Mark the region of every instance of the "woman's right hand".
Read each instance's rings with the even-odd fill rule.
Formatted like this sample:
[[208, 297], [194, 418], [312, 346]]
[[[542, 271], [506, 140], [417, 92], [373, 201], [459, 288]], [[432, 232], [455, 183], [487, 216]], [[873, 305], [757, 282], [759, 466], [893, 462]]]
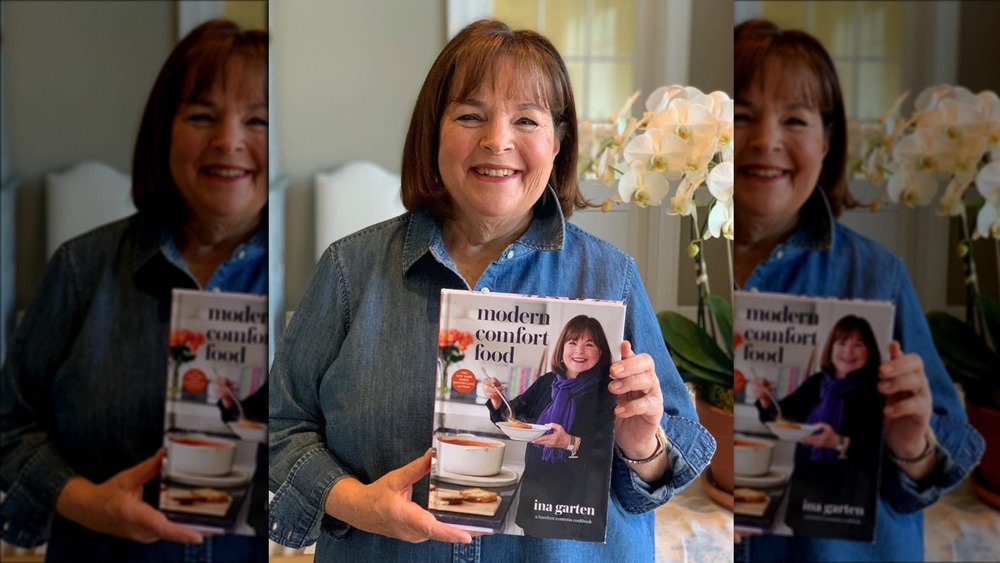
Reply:
[[414, 543], [432, 540], [454, 543], [471, 543], [472, 538], [468, 532], [439, 522], [432, 514], [415, 503], [411, 499], [413, 485], [430, 471], [432, 451], [428, 449], [423, 456], [404, 466], [388, 473], [368, 486], [353, 478], [343, 478], [334, 485], [325, 501], [325, 511], [333, 517], [361, 530]]
[[502, 402], [501, 394], [504, 390], [502, 385], [497, 378], [487, 377], [483, 381], [483, 392], [486, 397], [491, 400], [494, 409], [499, 409], [503, 403]]
[[763, 377], [757, 377], [752, 380], [751, 386], [753, 394], [760, 402], [762, 407], [766, 409], [770, 407], [771, 403], [771, 398], [775, 391], [770, 381]]
[[143, 485], [160, 473], [164, 452], [162, 447], [156, 454], [134, 466], [118, 473], [100, 484], [95, 484], [82, 477], [72, 477], [57, 496], [56, 509], [58, 514], [94, 531], [121, 537], [144, 543], [166, 540], [187, 543], [200, 543], [204, 540], [202, 534], [189, 528], [169, 521], [165, 515], [142, 500]]

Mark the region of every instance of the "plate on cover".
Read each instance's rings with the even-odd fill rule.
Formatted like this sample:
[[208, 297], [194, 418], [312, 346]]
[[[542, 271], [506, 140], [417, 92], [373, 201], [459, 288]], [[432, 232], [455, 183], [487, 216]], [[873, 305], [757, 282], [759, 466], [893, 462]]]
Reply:
[[784, 484], [788, 479], [788, 475], [785, 471], [772, 469], [767, 474], [761, 475], [742, 475], [738, 473], [734, 474], [734, 485], [744, 487], [761, 487], [765, 488], [778, 486]]
[[249, 482], [250, 476], [246, 471], [235, 469], [226, 475], [214, 476], [202, 475], [184, 472], [172, 471], [168, 474], [168, 479], [174, 482], [183, 484], [199, 486], [214, 487], [234, 487]]
[[771, 432], [781, 440], [796, 442], [811, 435], [820, 428], [819, 424], [809, 424], [784, 421], [784, 422], [772, 421], [765, 424]]
[[504, 421], [495, 423], [510, 439], [518, 441], [530, 441], [546, 433], [550, 429], [546, 425], [529, 424], [530, 428], [520, 428], [510, 425], [510, 423]]
[[503, 466], [498, 474], [487, 476], [473, 476], [457, 474], [437, 469], [436, 473], [432, 476], [441, 481], [459, 485], [474, 486], [499, 487], [507, 486], [517, 483], [519, 476], [517, 472]]
[[251, 421], [239, 422], [241, 421], [231, 421], [226, 424], [240, 439], [245, 441], [260, 442], [265, 439], [267, 432], [267, 428], [265, 424]]

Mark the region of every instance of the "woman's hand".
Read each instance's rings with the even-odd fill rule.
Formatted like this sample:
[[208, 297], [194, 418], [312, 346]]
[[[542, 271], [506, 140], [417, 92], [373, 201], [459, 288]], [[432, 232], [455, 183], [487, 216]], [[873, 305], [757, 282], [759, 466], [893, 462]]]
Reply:
[[504, 390], [503, 386], [497, 378], [487, 377], [483, 381], [482, 387], [484, 395], [491, 400], [494, 409], [499, 409], [503, 403], [502, 404], [501, 394]]
[[71, 478], [58, 495], [56, 505], [57, 513], [92, 530], [145, 543], [150, 543], [161, 540], [189, 543], [200, 543], [204, 540], [201, 533], [169, 521], [163, 513], [141, 500], [143, 485], [159, 474], [164, 456], [162, 447], [156, 454], [134, 466], [118, 473], [101, 484], [95, 484], [82, 477]]
[[[884, 432], [885, 444], [896, 458], [911, 459], [920, 456], [928, 445], [926, 436], [932, 411], [932, 397], [921, 357], [916, 353], [903, 354], [898, 340], [890, 344], [890, 359], [882, 363], [879, 370], [881, 380], [878, 384], [878, 391], [885, 397], [884, 416]], [[923, 463], [901, 466], [913, 479], [919, 479], [929, 473], [936, 463], [936, 456], [930, 455]]]
[[[615, 440], [622, 453], [630, 459], [639, 460], [651, 456], [658, 447], [656, 432], [664, 413], [663, 400], [652, 357], [647, 354], [635, 355], [629, 341], [624, 341], [621, 346], [621, 360], [612, 364], [609, 390], [619, 398], [615, 411]], [[645, 481], [651, 482], [660, 478], [667, 467], [665, 453], [653, 463], [629, 466]]]
[[841, 440], [841, 436], [828, 424], [823, 422], [819, 422], [819, 431], [800, 440], [800, 443], [811, 446], [831, 449], [835, 449]]
[[550, 423], [547, 425], [552, 431], [530, 441], [531, 443], [543, 446], [564, 449], [570, 445], [571, 437], [559, 423]]
[[757, 377], [752, 380], [751, 385], [752, 393], [760, 402], [761, 406], [765, 409], [770, 408], [772, 402], [771, 399], [775, 392], [774, 388], [771, 382], [765, 378], [761, 377]]
[[212, 388], [213, 392], [221, 401], [223, 408], [228, 409], [234, 404], [233, 398], [236, 392], [236, 389], [233, 383], [225, 377], [216, 377], [212, 382]]
[[471, 543], [471, 535], [467, 532], [439, 522], [432, 514], [415, 503], [411, 499], [413, 484], [429, 472], [431, 465], [431, 451], [429, 448], [423, 456], [404, 466], [388, 473], [368, 486], [353, 478], [342, 479], [333, 486], [325, 502], [325, 511], [332, 516], [361, 530], [414, 543], [432, 540], [455, 543]]

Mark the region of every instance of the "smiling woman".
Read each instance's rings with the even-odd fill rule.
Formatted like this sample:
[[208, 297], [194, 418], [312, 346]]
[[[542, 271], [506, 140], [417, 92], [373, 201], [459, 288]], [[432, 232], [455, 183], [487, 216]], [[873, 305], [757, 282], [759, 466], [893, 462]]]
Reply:
[[[270, 442], [272, 485], [275, 495], [269, 514], [272, 540], [296, 548], [318, 541], [316, 561], [339, 561], [354, 554], [377, 552], [389, 559], [445, 560], [501, 553], [514, 560], [647, 560], [653, 551], [653, 511], [697, 476], [715, 449], [713, 440], [697, 422], [692, 404], [667, 351], [633, 259], [566, 221], [575, 210], [589, 206], [577, 182], [577, 122], [568, 73], [560, 55], [546, 38], [529, 30], [514, 31], [500, 21], [482, 20], [465, 27], [440, 53], [425, 78], [413, 112], [403, 151], [402, 198], [408, 213], [333, 242], [317, 264], [312, 284], [291, 320], [276, 353], [272, 371]], [[606, 400], [617, 407], [615, 436], [605, 435], [608, 453], [613, 438], [618, 447], [613, 470], [607, 543], [567, 542], [503, 534], [472, 538], [466, 531], [439, 522], [426, 509], [427, 487], [413, 486], [430, 471], [429, 428], [422, 423], [432, 421], [438, 334], [436, 323], [443, 288], [625, 301], [629, 311], [620, 361], [608, 366], [609, 352], [595, 354], [584, 337], [558, 349], [554, 363], [562, 362], [574, 389], [594, 391], [587, 400]], [[579, 440], [564, 431], [547, 437], [549, 454]], [[602, 375], [586, 377], [600, 363], [594, 356], [605, 358]], [[394, 343], [389, 348], [364, 342]]]

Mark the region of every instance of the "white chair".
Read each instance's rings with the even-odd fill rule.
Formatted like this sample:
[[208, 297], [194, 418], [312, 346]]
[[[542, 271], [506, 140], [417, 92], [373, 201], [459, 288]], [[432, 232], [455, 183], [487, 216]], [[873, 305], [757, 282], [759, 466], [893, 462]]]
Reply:
[[406, 211], [400, 199], [400, 177], [371, 162], [365, 161], [352, 161], [331, 172], [317, 174], [315, 178], [315, 259], [319, 259], [331, 243], [363, 228], [399, 215]]
[[65, 171], [46, 174], [46, 242], [47, 256], [51, 257], [62, 243], [94, 228], [132, 214], [136, 211], [130, 196], [131, 178], [102, 162], [86, 161], [75, 165]]

